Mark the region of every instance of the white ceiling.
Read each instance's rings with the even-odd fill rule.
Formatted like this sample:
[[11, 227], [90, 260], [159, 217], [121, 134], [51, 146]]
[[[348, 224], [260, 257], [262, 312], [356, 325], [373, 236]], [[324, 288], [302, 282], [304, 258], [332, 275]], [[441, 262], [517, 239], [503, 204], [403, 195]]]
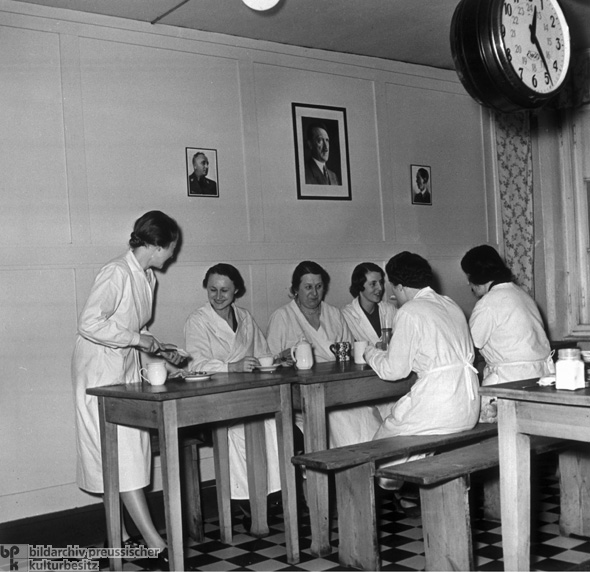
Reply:
[[[278, 6], [267, 12], [257, 12], [250, 9], [240, 0], [16, 0], [22, 2], [113, 16], [146, 22], [156, 22], [153, 26], [174, 26], [263, 40], [298, 46], [370, 56], [446, 69], [454, 69], [449, 40], [451, 19], [459, 0], [280, 0]], [[570, 29], [575, 49], [590, 49], [590, 0], [559, 0], [570, 23]]]

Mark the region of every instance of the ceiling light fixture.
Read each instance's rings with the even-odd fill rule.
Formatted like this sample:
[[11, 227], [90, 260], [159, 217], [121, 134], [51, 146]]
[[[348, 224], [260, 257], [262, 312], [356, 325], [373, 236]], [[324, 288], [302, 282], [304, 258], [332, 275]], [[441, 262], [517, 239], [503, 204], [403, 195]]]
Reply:
[[243, 0], [244, 4], [253, 10], [260, 11], [264, 11], [269, 10], [273, 8], [278, 4], [280, 0]]

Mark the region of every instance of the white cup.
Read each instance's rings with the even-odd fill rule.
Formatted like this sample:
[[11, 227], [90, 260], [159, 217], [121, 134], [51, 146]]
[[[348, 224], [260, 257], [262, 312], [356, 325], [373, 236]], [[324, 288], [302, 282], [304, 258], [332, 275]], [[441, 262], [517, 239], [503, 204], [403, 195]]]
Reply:
[[261, 367], [269, 367], [273, 365], [274, 361], [274, 357], [272, 356], [261, 356], [257, 358], [259, 362]]
[[366, 362], [364, 358], [364, 352], [367, 346], [367, 341], [355, 341], [353, 350], [354, 360], [355, 364], [365, 364]]
[[149, 362], [146, 367], [140, 370], [140, 374], [143, 380], [148, 382], [151, 385], [157, 386], [162, 385], [166, 382], [167, 376], [167, 372], [166, 367], [164, 362]]

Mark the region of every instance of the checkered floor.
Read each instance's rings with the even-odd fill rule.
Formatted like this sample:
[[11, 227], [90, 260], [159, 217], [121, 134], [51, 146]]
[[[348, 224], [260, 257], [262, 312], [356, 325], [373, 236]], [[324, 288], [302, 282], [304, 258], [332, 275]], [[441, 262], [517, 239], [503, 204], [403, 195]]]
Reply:
[[[301, 562], [296, 565], [287, 564], [282, 517], [279, 506], [272, 508], [269, 515], [270, 535], [263, 539], [256, 539], [246, 534], [242, 524], [238, 519], [234, 529], [234, 544], [230, 547], [219, 542], [219, 530], [215, 520], [206, 521], [206, 541], [198, 545], [191, 541], [186, 549], [186, 564], [193, 569], [207, 571], [251, 570], [256, 571], [298, 570], [309, 571], [348, 570], [339, 565], [337, 549], [338, 541], [336, 522], [334, 525], [332, 541], [334, 552], [325, 558], [315, 558], [309, 553], [310, 539], [309, 521], [306, 514], [302, 515], [300, 525]], [[590, 539], [559, 536], [558, 520], [559, 516], [559, 493], [558, 482], [553, 471], [543, 471], [535, 521], [533, 526], [531, 566], [533, 570], [551, 571], [558, 570], [587, 569], [578, 565], [590, 558]], [[409, 571], [424, 570], [425, 564], [421, 518], [407, 518], [404, 514], [396, 512], [385, 491], [379, 495], [380, 517], [379, 529], [383, 570]], [[501, 529], [499, 523], [483, 519], [479, 509], [475, 509], [472, 517], [473, 539], [477, 570], [503, 570]], [[124, 563], [124, 570], [150, 570], [149, 560]], [[477, 495], [478, 483], [473, 481], [472, 494]]]

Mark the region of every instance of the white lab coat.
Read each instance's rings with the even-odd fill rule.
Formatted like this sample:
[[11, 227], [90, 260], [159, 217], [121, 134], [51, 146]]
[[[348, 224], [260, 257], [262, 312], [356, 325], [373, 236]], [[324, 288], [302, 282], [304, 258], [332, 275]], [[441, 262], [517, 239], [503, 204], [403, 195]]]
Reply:
[[[96, 278], [85, 306], [78, 320], [78, 332], [72, 362], [72, 375], [76, 412], [77, 466], [77, 482], [82, 489], [95, 493], [104, 493], [102, 469], [97, 397], [86, 394], [86, 389], [91, 388], [140, 381], [139, 351], [133, 347], [138, 344], [141, 330], [151, 318], [155, 277], [151, 269], [144, 272], [133, 253], [129, 252], [123, 256], [110, 262], [102, 268]], [[151, 456], [149, 432], [135, 428], [118, 426], [119, 466], [120, 490], [124, 492], [140, 489], [148, 485], [150, 480]]]
[[[215, 312], [208, 302], [190, 314], [186, 321], [184, 329], [186, 350], [191, 356], [188, 368], [193, 371], [205, 371], [209, 373], [228, 371], [228, 364], [236, 362], [248, 356], [258, 357], [271, 354], [264, 336], [249, 312], [232, 304], [238, 324], [236, 332], [232, 330], [228, 323]], [[230, 426], [228, 433], [230, 464], [230, 477], [231, 499], [249, 499], [246, 458], [244, 425], [240, 423]], [[265, 422], [265, 429], [267, 456], [267, 481], [269, 493], [281, 490], [280, 481], [276, 424], [274, 418], [267, 418]]]
[[458, 305], [449, 298], [435, 293], [429, 286], [418, 291], [415, 297], [403, 305], [397, 312], [391, 341], [387, 351], [381, 351], [370, 345], [366, 350], [365, 359], [381, 378], [388, 380], [404, 379], [413, 370], [417, 375], [417, 379], [409, 393], [398, 400], [375, 435], [375, 439], [398, 435], [450, 434], [473, 428], [477, 422], [479, 413], [478, 382], [476, 372], [472, 365], [474, 351], [466, 319]]
[[[355, 341], [366, 341], [370, 344], [374, 345], [381, 340], [360, 305], [358, 296], [349, 304], [342, 309], [342, 313], [346, 321], [349, 328], [353, 334]], [[394, 319], [397, 312], [397, 307], [393, 304], [386, 301], [381, 301], [378, 306], [381, 327], [393, 327]], [[381, 417], [387, 416], [391, 408], [395, 401], [388, 402], [380, 402], [375, 405]]]
[[545, 332], [540, 313], [533, 299], [512, 282], [495, 285], [477, 302], [471, 315], [469, 323], [474, 344], [479, 349], [486, 362], [484, 373], [483, 385], [493, 385], [505, 382], [544, 376], [555, 371], [549, 342]]
[[[341, 310], [346, 322], [354, 337], [355, 341], [366, 341], [374, 345], [380, 340], [360, 304], [358, 296], [349, 304]], [[394, 304], [386, 301], [382, 301], [378, 305], [381, 327], [392, 327], [397, 308]]]
[[[320, 327], [316, 330], [312, 328], [294, 300], [278, 309], [271, 315], [267, 331], [267, 337], [271, 351], [276, 354], [294, 346], [303, 339], [307, 340], [312, 346], [315, 362], [335, 362], [335, 356], [328, 347], [336, 341], [353, 342], [353, 337], [339, 309], [321, 302]], [[371, 440], [380, 423], [380, 416], [373, 406], [356, 406], [330, 410], [328, 415], [329, 437], [330, 447], [337, 447]], [[302, 430], [302, 419], [300, 414], [296, 414], [296, 423]]]

